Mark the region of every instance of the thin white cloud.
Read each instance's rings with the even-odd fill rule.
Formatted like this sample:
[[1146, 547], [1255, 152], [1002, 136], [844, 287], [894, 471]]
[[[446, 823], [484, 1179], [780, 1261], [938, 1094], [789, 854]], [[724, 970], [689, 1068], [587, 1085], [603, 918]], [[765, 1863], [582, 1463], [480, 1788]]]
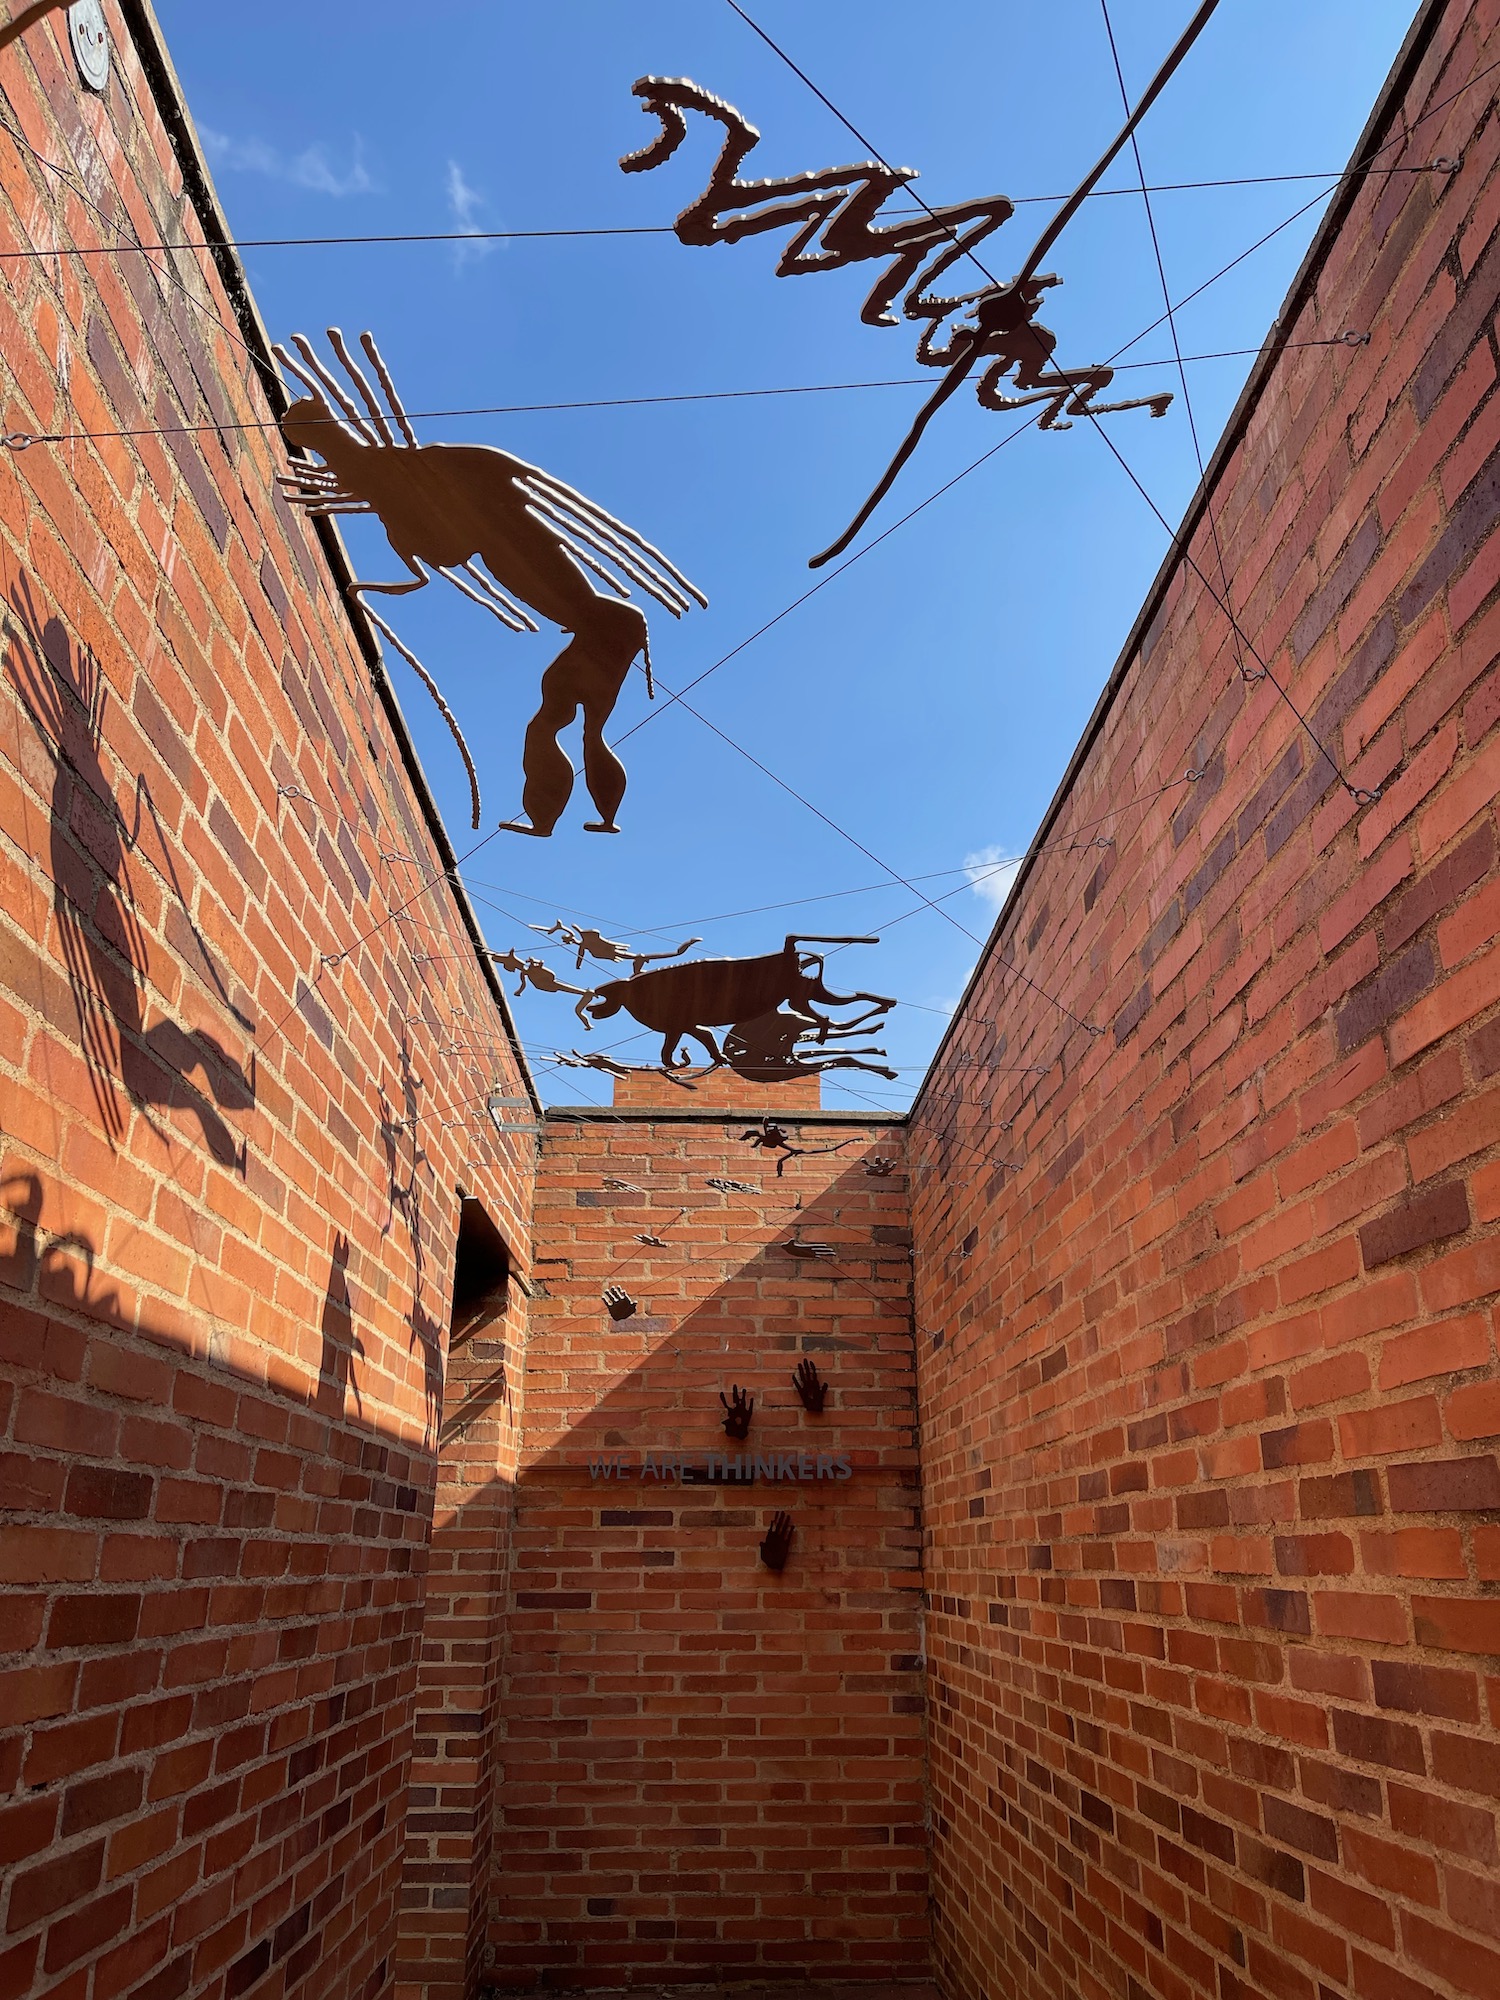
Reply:
[[335, 198], [381, 192], [365, 165], [363, 142], [357, 135], [353, 138], [350, 165], [342, 172], [331, 160], [328, 147], [319, 141], [294, 156], [286, 156], [257, 136], [241, 140], [208, 127], [200, 127], [200, 135], [212, 164], [226, 171], [254, 173]]
[[962, 866], [967, 874], [974, 894], [994, 912], [999, 912], [1024, 857], [1008, 855], [999, 846], [989, 846], [966, 854]]
[[[482, 234], [480, 214], [486, 205], [485, 198], [468, 183], [459, 162], [450, 158], [447, 165], [446, 188], [450, 211], [459, 231], [477, 237]], [[456, 245], [456, 263], [460, 269], [468, 261], [486, 256], [496, 247], [493, 241]]]

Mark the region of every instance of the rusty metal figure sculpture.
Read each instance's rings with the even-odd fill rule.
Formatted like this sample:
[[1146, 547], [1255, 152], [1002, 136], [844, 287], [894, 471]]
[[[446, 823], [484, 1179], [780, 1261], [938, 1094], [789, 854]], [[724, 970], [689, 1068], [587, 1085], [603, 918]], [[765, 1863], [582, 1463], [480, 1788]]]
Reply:
[[693, 946], [702, 942], [700, 937], [690, 938], [671, 952], [637, 953], [627, 947], [605, 938], [595, 929], [573, 926], [559, 920], [549, 927], [534, 925], [528, 926], [540, 935], [559, 938], [562, 944], [577, 951], [576, 968], [581, 970], [586, 956], [603, 963], [630, 963], [633, 975], [640, 973], [647, 964], [679, 958]]
[[896, 1082], [899, 1072], [863, 1058], [886, 1055], [885, 1049], [874, 1046], [828, 1054], [826, 1045], [865, 1032], [870, 1017], [843, 1026], [821, 1025], [815, 1029], [803, 1015], [776, 1010], [730, 1027], [723, 1040], [724, 1064], [746, 1081], [769, 1084], [836, 1070], [863, 1070]]
[[[1041, 261], [1132, 134], [1215, 10], [1218, 0], [1204, 0], [1114, 141], [1049, 224], [1016, 277], [964, 294], [942, 298], [932, 287], [960, 257], [967, 257], [1014, 213], [1013, 203], [999, 195], [925, 211], [916, 219], [876, 226], [874, 218], [887, 197], [917, 178], [915, 171], [874, 161], [761, 180], [740, 180], [738, 170], [761, 136], [735, 108], [689, 80], [644, 76], [632, 88], [663, 129], [655, 139], [619, 162], [625, 172], [649, 171], [672, 157], [687, 134], [686, 111], [692, 110], [724, 127], [724, 142], [703, 194], [679, 215], [674, 231], [684, 244], [712, 244], [783, 228], [795, 231], [777, 265], [777, 275], [798, 275], [878, 259], [888, 264], [864, 302], [861, 316], [869, 325], [899, 325], [893, 305], [899, 293], [904, 318], [927, 322], [917, 346], [918, 361], [948, 371], [915, 420], [886, 472], [845, 533], [809, 563], [818, 568], [846, 549], [891, 487], [935, 414], [977, 366], [988, 363], [976, 389], [981, 406], [1000, 411], [1044, 402], [1039, 429], [1068, 429], [1072, 418], [1145, 407], [1159, 418], [1173, 400], [1169, 392], [1104, 404], [1093, 401], [1113, 381], [1113, 369], [1103, 364], [1067, 371], [1051, 365], [1057, 337], [1035, 320], [1044, 290], [1061, 282], [1055, 274], [1041, 274]], [[1007, 376], [1020, 395], [1001, 394]], [[959, 316], [943, 340], [937, 329]]]
[[[698, 1041], [714, 1066], [729, 1061], [712, 1030], [751, 1024], [785, 1011], [785, 1019], [820, 1041], [839, 1028], [853, 1028], [887, 1012], [895, 1001], [865, 992], [842, 996], [830, 991], [823, 979], [824, 957], [799, 948], [808, 944], [874, 944], [879, 939], [788, 935], [780, 951], [743, 959], [709, 959], [647, 970], [626, 979], [603, 982], [579, 1012], [593, 1023], [624, 1013], [663, 1036], [661, 1065], [668, 1069], [689, 1067], [689, 1057], [677, 1055], [684, 1037]], [[836, 1007], [868, 1002], [867, 1011], [854, 1022], [836, 1023], [813, 1003]]]
[[469, 775], [474, 827], [481, 823], [478, 778], [461, 730], [429, 672], [366, 601], [367, 595], [406, 596], [440, 574], [512, 632], [540, 631], [535, 613], [569, 633], [569, 643], [541, 676], [541, 705], [525, 732], [521, 820], [501, 821], [505, 829], [542, 838], [551, 834], [570, 798], [575, 773], [558, 737], [582, 713], [584, 779], [599, 815], [585, 830], [612, 834], [627, 775], [602, 735], [633, 663], [641, 656], [652, 693], [649, 634], [632, 586], [677, 616], [708, 599], [652, 544], [562, 480], [495, 447], [420, 443], [369, 331], [359, 341], [387, 407], [335, 327], [327, 339], [363, 410], [300, 334], [292, 336], [298, 358], [276, 345], [276, 358], [309, 392], [282, 415], [280, 428], [290, 446], [317, 453], [324, 464], [300, 463], [280, 480], [290, 502], [312, 515], [376, 514], [410, 580], [352, 582], [348, 592], [424, 682], [454, 735]]
[[535, 958], [520, 958], [512, 948], [502, 952], [488, 950], [486, 955], [504, 971], [519, 975], [518, 985], [514, 990], [514, 997], [520, 997], [529, 987], [538, 992], [579, 996], [579, 1006], [575, 1009], [586, 1028], [590, 1025], [584, 1012], [585, 1005], [595, 997], [594, 990], [580, 988], [560, 980], [544, 962]]

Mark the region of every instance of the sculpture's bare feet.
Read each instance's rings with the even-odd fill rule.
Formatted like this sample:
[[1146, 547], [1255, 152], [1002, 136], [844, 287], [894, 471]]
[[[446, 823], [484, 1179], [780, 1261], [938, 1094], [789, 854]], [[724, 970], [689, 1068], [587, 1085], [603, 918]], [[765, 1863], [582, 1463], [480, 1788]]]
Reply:
[[498, 823], [497, 830], [507, 830], [523, 835], [540, 838], [549, 837], [551, 829], [540, 828], [514, 820], [504, 820]]
[[616, 824], [601, 822], [586, 822], [583, 830], [598, 833], [617, 834], [620, 830]]

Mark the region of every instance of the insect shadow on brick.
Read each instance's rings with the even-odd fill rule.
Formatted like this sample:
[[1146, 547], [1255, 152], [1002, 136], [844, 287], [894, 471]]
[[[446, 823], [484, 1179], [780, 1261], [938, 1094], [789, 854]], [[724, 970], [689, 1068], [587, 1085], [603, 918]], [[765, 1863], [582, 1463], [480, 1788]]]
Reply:
[[217, 1161], [244, 1173], [246, 1150], [219, 1112], [250, 1110], [257, 1100], [254, 1053], [243, 1066], [206, 1028], [187, 1028], [166, 1012], [149, 975], [151, 948], [139, 916], [129, 864], [151, 834], [151, 867], [169, 887], [193, 945], [184, 958], [190, 970], [206, 978], [227, 1018], [251, 1033], [255, 1024], [234, 1002], [215, 958], [196, 924], [145, 774], [137, 773], [130, 814], [121, 805], [108, 769], [105, 723], [111, 693], [97, 658], [73, 640], [59, 618], [42, 619], [25, 579], [15, 584], [8, 601], [6, 666], [13, 690], [53, 767], [50, 807], [50, 872], [58, 940], [77, 1017], [80, 1044], [102, 1130], [115, 1150], [125, 1143], [132, 1105], [165, 1144], [175, 1136], [170, 1128], [190, 1120]]

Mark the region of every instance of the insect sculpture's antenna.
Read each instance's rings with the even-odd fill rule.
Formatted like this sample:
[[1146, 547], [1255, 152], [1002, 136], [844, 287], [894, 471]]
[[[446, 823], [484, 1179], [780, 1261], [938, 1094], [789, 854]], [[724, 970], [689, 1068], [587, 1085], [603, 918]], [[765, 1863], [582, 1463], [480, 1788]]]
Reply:
[[330, 345], [364, 403], [384, 446], [396, 447], [396, 439], [368, 381], [348, 350], [341, 329], [333, 325], [326, 330]]
[[[362, 440], [371, 446], [377, 446], [380, 440], [366, 419], [362, 417], [353, 403], [344, 392], [333, 375], [321, 363], [306, 336], [296, 332], [292, 337], [293, 341], [325, 398], [338, 408]], [[302, 379], [307, 382], [308, 376], [303, 374]]]
[[394, 385], [393, 379], [371, 333], [367, 330], [361, 334], [360, 344], [375, 370], [392, 412], [408, 444], [416, 448], [418, 439]]
[[[1041, 262], [1131, 136], [1191, 48], [1217, 6], [1219, 0], [1203, 0], [1117, 136], [1045, 228], [1018, 275], [1006, 284], [975, 296], [981, 300], [1016, 294], [1037, 276]], [[928, 424], [982, 358], [982, 339], [976, 336], [957, 360], [917, 416], [883, 476], [844, 534], [808, 562], [811, 569], [821, 567], [843, 552], [860, 532], [915, 450]]]

